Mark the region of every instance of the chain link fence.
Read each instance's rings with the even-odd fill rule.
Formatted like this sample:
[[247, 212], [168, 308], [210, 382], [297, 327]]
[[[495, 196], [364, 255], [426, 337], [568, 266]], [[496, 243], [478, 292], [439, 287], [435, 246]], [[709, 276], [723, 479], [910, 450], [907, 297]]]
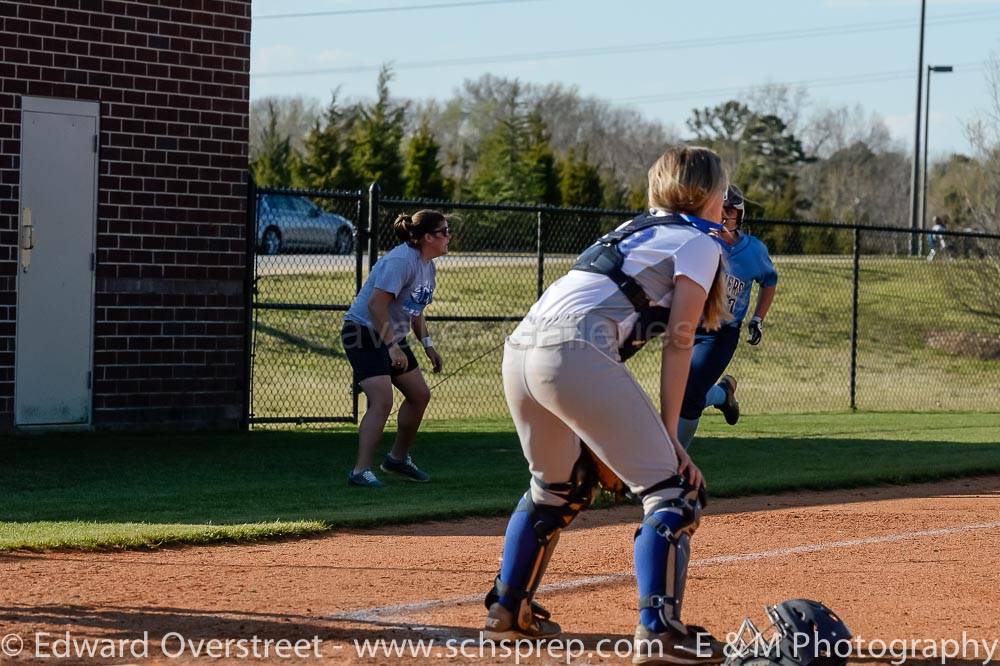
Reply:
[[[1000, 411], [1000, 271], [1000, 235], [943, 232], [934, 257], [908, 255], [912, 232], [901, 229], [791, 221], [750, 220], [748, 229], [768, 244], [779, 275], [776, 300], [766, 320], [763, 342], [755, 348], [742, 342], [728, 371], [740, 381], [738, 394], [745, 413], [802, 413], [859, 409], [873, 411]], [[503, 342], [545, 287], [565, 273], [580, 252], [602, 234], [632, 217], [631, 211], [564, 209], [545, 206], [476, 204], [382, 198], [375, 187], [369, 194], [274, 191], [258, 191], [257, 202], [274, 194], [297, 195], [350, 220], [355, 236], [352, 255], [323, 250], [262, 253], [268, 246], [261, 240], [255, 261], [252, 423], [355, 420], [359, 406], [339, 337], [343, 315], [377, 257], [398, 244], [391, 226], [397, 215], [432, 207], [450, 215], [452, 235], [449, 254], [436, 260], [438, 286], [426, 316], [445, 365], [443, 374], [432, 375], [417, 342], [411, 340], [433, 393], [426, 419], [493, 419], [507, 416], [500, 373]], [[652, 345], [628, 363], [655, 401], [658, 397], [659, 357]]]
[[357, 230], [362, 217], [364, 198], [361, 192], [323, 192], [296, 190], [268, 190], [251, 188], [251, 228], [255, 230], [252, 294], [250, 376], [250, 423], [313, 423], [358, 420], [358, 401], [352, 390], [352, 373], [341, 346], [340, 335], [344, 314], [362, 284], [362, 247], [357, 241]]

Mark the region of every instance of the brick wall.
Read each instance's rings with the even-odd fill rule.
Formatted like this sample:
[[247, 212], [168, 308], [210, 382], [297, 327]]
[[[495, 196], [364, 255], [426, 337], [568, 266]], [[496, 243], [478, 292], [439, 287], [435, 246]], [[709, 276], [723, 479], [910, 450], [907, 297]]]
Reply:
[[14, 384], [20, 105], [22, 95], [97, 101], [101, 103], [98, 200], [94, 380], [94, 420], [97, 425], [222, 426], [238, 424], [242, 412], [245, 179], [248, 143], [250, 0], [38, 0], [30, 2], [0, 2], [0, 82], [0, 423], [12, 424]]

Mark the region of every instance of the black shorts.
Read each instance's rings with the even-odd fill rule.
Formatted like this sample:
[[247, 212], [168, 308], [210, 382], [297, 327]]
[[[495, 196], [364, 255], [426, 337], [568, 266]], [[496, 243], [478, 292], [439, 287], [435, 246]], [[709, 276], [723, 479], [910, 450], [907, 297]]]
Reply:
[[346, 321], [341, 334], [344, 351], [353, 369], [354, 383], [358, 384], [365, 379], [378, 376], [398, 376], [414, 370], [419, 367], [415, 356], [404, 338], [399, 344], [407, 359], [406, 368], [392, 368], [388, 346], [381, 343], [372, 329], [351, 321]]

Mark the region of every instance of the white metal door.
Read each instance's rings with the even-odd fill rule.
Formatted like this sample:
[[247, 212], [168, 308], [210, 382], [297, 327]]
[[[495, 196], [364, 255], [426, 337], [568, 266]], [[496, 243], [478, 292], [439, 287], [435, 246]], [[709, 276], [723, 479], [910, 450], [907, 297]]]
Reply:
[[99, 107], [97, 103], [24, 97], [22, 103], [19, 256], [15, 367], [15, 426], [87, 424], [91, 422], [92, 346], [94, 306], [94, 257], [97, 181], [97, 142]]

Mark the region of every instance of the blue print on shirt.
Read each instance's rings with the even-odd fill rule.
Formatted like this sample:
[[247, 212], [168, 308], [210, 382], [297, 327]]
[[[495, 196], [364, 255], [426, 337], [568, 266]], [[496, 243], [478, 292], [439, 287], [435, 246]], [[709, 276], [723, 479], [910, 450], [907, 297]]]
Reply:
[[412, 290], [410, 294], [403, 303], [403, 310], [411, 316], [420, 316], [425, 308], [433, 300], [433, 291], [428, 285], [421, 285]]

